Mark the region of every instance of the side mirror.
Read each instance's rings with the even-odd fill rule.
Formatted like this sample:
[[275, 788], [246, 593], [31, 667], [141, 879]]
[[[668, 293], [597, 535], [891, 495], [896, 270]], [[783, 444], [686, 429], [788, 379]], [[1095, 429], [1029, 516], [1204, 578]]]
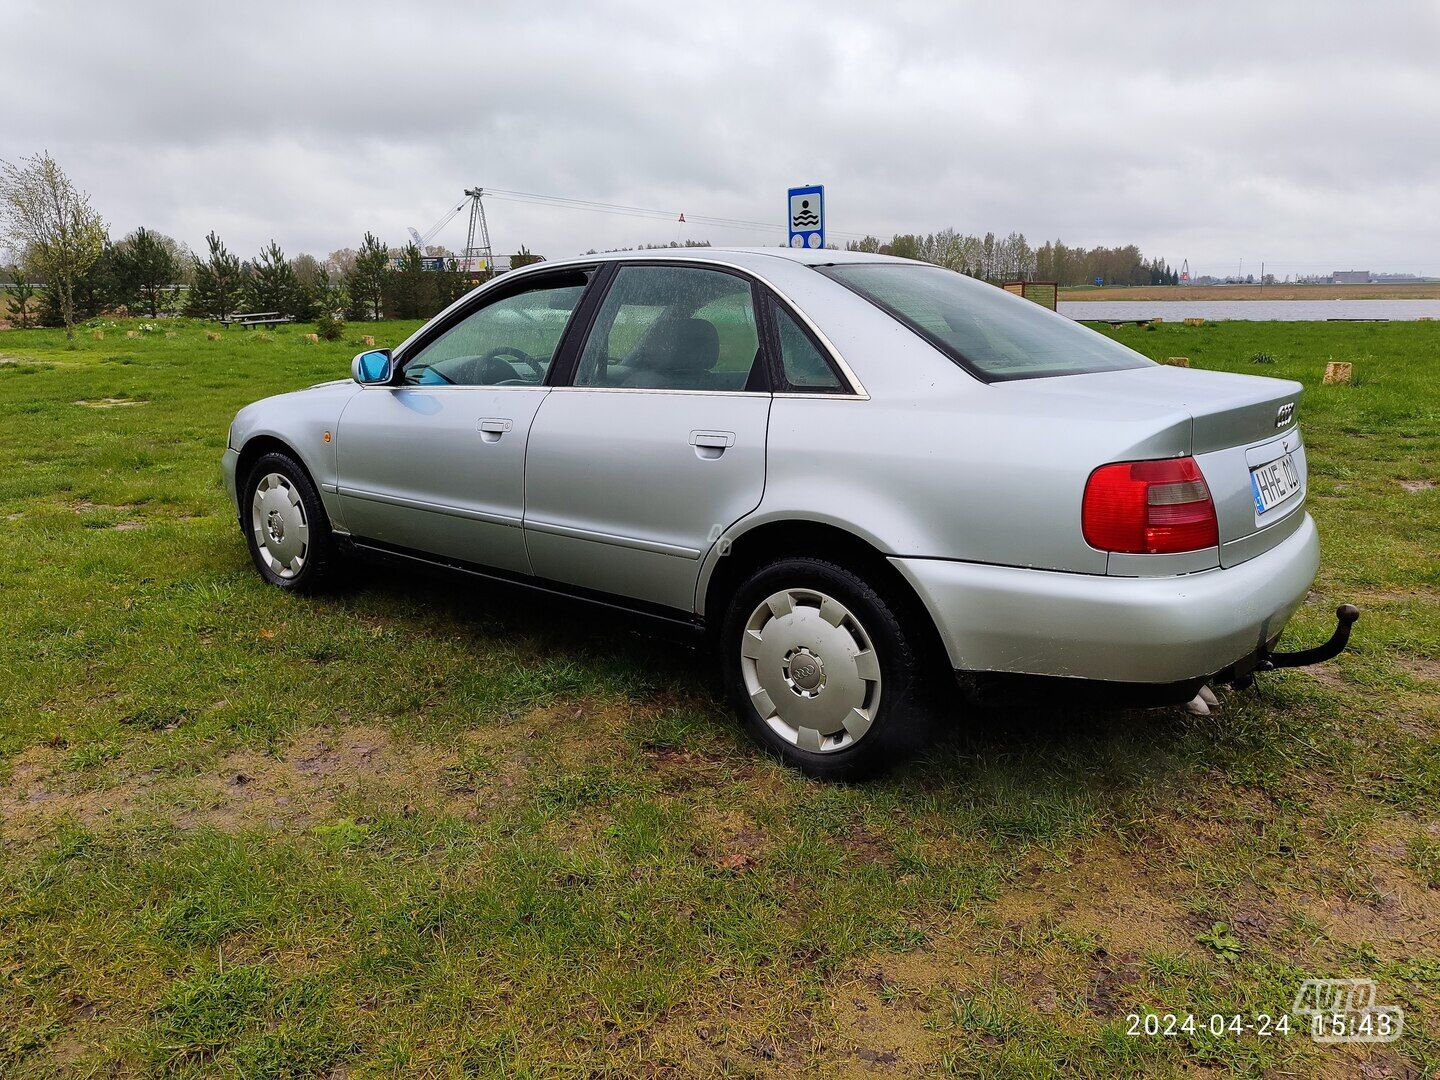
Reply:
[[352, 362], [352, 378], [361, 385], [389, 383], [393, 375], [393, 361], [389, 349], [367, 351], [357, 355]]

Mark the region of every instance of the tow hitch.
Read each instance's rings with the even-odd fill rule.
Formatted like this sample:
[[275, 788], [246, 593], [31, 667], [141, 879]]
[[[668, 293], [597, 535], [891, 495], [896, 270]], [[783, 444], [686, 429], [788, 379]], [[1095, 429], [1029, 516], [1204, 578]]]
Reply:
[[1234, 679], [1234, 685], [1241, 690], [1253, 685], [1255, 673], [1283, 668], [1301, 667], [1315, 664], [1331, 659], [1340, 653], [1347, 645], [1353, 624], [1360, 618], [1360, 610], [1352, 604], [1343, 604], [1336, 609], [1337, 625], [1331, 637], [1322, 644], [1310, 649], [1293, 652], [1272, 652], [1262, 645], [1254, 666]]
[[1343, 604], [1336, 609], [1337, 625], [1330, 639], [1321, 645], [1311, 649], [1295, 652], [1275, 652], [1263, 651], [1257, 670], [1307, 666], [1330, 659], [1339, 654], [1347, 645], [1352, 626], [1360, 616], [1359, 608], [1350, 604]]

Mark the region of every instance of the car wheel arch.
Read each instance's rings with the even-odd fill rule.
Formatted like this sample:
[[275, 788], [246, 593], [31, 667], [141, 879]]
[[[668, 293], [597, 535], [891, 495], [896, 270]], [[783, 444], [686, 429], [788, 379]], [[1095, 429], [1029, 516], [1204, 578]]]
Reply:
[[317, 480], [315, 472], [311, 466], [292, 444], [277, 436], [268, 434], [258, 434], [247, 439], [239, 450], [235, 476], [237, 490], [243, 493], [251, 471], [258, 460], [268, 453], [281, 453], [294, 460], [306, 474], [306, 479], [314, 486], [333, 525], [335, 516], [333, 507], [327, 502], [325, 489]]
[[731, 539], [727, 551], [717, 562], [703, 588], [704, 605], [700, 612], [710, 627], [718, 627], [723, 621], [727, 600], [751, 574], [766, 564], [788, 556], [812, 556], [833, 561], [866, 578], [877, 591], [883, 590], [923, 632], [926, 652], [934, 656], [946, 656], [939, 630], [913, 585], [889, 562], [887, 555], [862, 536], [830, 523], [806, 519], [782, 519], [762, 523]]

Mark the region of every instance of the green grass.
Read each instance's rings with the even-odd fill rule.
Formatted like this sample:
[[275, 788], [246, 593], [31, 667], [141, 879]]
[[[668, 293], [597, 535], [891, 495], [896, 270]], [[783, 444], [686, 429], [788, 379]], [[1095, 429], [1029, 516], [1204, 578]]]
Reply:
[[[953, 733], [918, 763], [868, 787], [818, 786], [759, 757], [687, 657], [670, 646], [478, 589], [378, 571], [337, 597], [297, 599], [263, 587], [251, 569], [217, 476], [227, 424], [237, 407], [263, 395], [345, 375], [362, 331], [394, 345], [412, 326], [350, 327], [348, 343], [308, 345], [299, 326], [206, 340], [204, 325], [176, 322], [128, 339], [126, 322], [68, 346], [52, 331], [0, 335], [0, 1074], [470, 1075], [637, 1074], [778, 1075], [926, 1071], [958, 1076], [1253, 1074], [1440, 1069], [1440, 428], [1440, 324], [1210, 324], [1112, 332], [1151, 356], [1305, 381], [1300, 417], [1311, 455], [1311, 509], [1323, 530], [1323, 570], [1289, 640], [1318, 640], [1342, 599], [1364, 608], [1352, 651], [1318, 672], [1277, 672], [1206, 721], [1180, 713], [958, 712]], [[1303, 977], [1370, 976], [1407, 1012], [1407, 1034], [1391, 1047], [1337, 1051], [1292, 1038], [1127, 1036], [1128, 1012], [1286, 1012]], [[1355, 386], [1319, 386], [1327, 359], [1354, 361]]]

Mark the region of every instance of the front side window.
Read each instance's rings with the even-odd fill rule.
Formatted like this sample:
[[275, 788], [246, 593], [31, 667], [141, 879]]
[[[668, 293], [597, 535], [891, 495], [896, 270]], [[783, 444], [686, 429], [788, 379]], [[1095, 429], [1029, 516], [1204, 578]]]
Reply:
[[590, 271], [580, 271], [537, 282], [534, 287], [500, 298], [471, 313], [425, 346], [405, 363], [402, 380], [406, 385], [537, 386], [543, 384], [567, 325], [583, 293]]
[[998, 288], [941, 267], [910, 264], [858, 263], [827, 266], [821, 271], [865, 297], [931, 342], [962, 366], [987, 382], [1069, 375], [1151, 366], [1151, 360], [1072, 320]]
[[725, 390], [757, 389], [754, 378], [763, 377], [751, 284], [737, 275], [699, 267], [651, 266], [620, 266], [600, 308], [576, 369], [575, 386], [648, 389]]

